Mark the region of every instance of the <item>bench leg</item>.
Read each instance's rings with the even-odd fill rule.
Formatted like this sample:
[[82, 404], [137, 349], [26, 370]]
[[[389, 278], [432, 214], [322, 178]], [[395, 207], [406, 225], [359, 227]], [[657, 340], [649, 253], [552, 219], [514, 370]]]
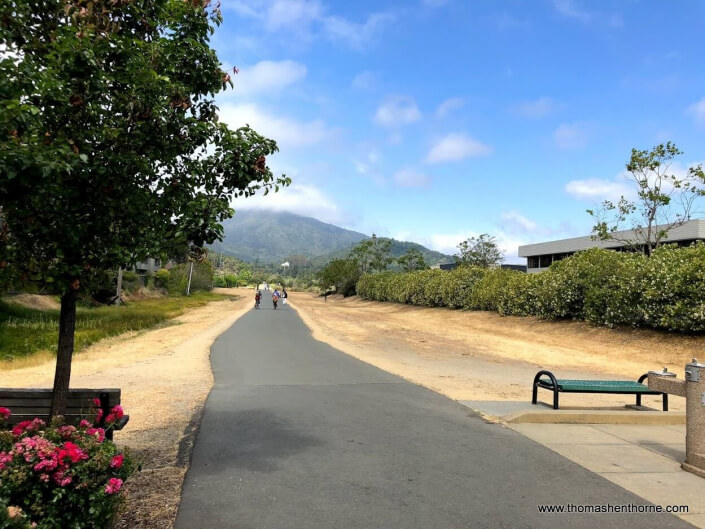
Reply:
[[641, 400], [641, 394], [636, 394], [636, 406], [640, 406], [642, 405]]
[[553, 393], [554, 391], [553, 408], [554, 410], [558, 410], [559, 408], [559, 393], [557, 389], [558, 388], [554, 388]]
[[537, 393], [538, 387], [536, 383], [535, 382], [533, 386], [532, 397], [532, 404], [537, 404]]
[[668, 411], [668, 395], [667, 393], [663, 393], [663, 411]]

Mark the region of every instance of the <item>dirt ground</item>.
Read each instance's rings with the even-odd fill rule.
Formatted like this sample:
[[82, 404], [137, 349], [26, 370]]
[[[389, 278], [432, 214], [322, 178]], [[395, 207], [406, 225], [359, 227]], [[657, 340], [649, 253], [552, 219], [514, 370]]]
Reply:
[[[355, 297], [345, 299], [329, 295], [328, 300], [309, 293], [295, 293], [288, 299], [314, 333], [314, 337], [369, 363], [457, 400], [488, 401], [529, 401], [533, 377], [539, 369], [548, 369], [561, 378], [614, 378], [634, 380], [649, 370], [665, 367], [683, 377], [684, 365], [704, 350], [705, 337], [687, 337], [645, 330], [600, 328], [577, 322], [552, 322], [534, 318], [505, 317], [489, 312], [468, 312], [365, 301]], [[633, 397], [579, 394], [561, 396], [561, 407], [621, 406], [633, 403]], [[684, 399], [671, 397], [671, 410], [684, 410]], [[644, 404], [660, 408], [660, 397], [644, 397]], [[541, 399], [548, 400], [548, 392]]]
[[[705, 337], [684, 337], [640, 330], [613, 330], [566, 322], [554, 323], [532, 318], [501, 317], [495, 313], [453, 311], [365, 301], [355, 298], [328, 297], [328, 301], [312, 294], [292, 292], [288, 301], [312, 330], [313, 336], [355, 357], [458, 400], [508, 400], [529, 401], [532, 377], [539, 368], [551, 369], [559, 376], [617, 377], [633, 379], [650, 369], [666, 366], [682, 378], [684, 364], [705, 347]], [[131, 422], [115, 436], [118, 444], [130, 448], [144, 468], [128, 482], [129, 503], [117, 525], [119, 529], [172, 529], [188, 462], [186, 457], [195, 429], [193, 418], [198, 416], [213, 382], [208, 354], [214, 339], [251, 308], [252, 289], [216, 289], [224, 293], [240, 295], [232, 301], [215, 302], [183, 314], [165, 326], [149, 331], [119, 336], [102, 341], [74, 357], [72, 387], [121, 387], [122, 400]], [[0, 387], [51, 387], [54, 361], [0, 373]], [[625, 404], [619, 396], [565, 395], [561, 407], [615, 406]], [[683, 409], [682, 398], [671, 399], [672, 409]], [[658, 400], [645, 398], [645, 403], [657, 407]], [[28, 303], [44, 303], [33, 298]]]
[[[128, 481], [128, 505], [116, 527], [122, 529], [164, 529], [173, 527], [188, 461], [184, 459], [193, 429], [192, 420], [203, 405], [213, 382], [209, 360], [210, 346], [217, 337], [250, 308], [250, 295], [233, 301], [219, 301], [190, 311], [172, 320], [170, 325], [146, 332], [126, 334], [101, 341], [73, 358], [71, 387], [122, 388], [122, 402], [131, 419], [126, 428], [115, 434], [116, 443], [129, 448], [142, 464], [142, 470]], [[36, 366], [0, 372], [0, 387], [52, 387], [54, 365], [53, 361]], [[35, 296], [30, 302], [36, 306], [38, 302]]]

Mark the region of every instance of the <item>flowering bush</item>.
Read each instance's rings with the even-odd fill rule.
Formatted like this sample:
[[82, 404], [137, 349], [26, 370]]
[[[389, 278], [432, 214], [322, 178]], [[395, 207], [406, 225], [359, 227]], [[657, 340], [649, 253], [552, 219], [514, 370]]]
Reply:
[[[99, 410], [94, 416], [96, 423], [83, 420], [77, 426], [54, 423], [49, 427], [40, 419], [20, 422], [10, 430], [0, 431], [0, 503], [0, 527], [48, 529], [97, 529], [109, 526], [124, 499], [123, 483], [134, 470], [134, 465], [128, 455], [119, 451], [115, 444], [105, 439], [105, 429], [97, 426], [103, 413]], [[108, 428], [123, 415], [123, 409], [116, 405], [106, 417], [103, 425]], [[0, 407], [0, 426], [10, 417], [10, 410]]]
[[679, 332], [705, 332], [705, 244], [700, 243], [686, 248], [678, 248], [672, 245], [657, 248], [649, 258], [640, 253], [618, 252], [596, 248], [583, 251], [553, 264], [547, 271], [539, 274], [527, 274], [509, 270], [462, 267], [451, 271], [429, 270], [406, 273], [382, 273], [361, 276], [356, 291], [364, 299], [471, 310], [494, 310], [503, 315], [527, 316], [532, 315], [550, 319], [571, 319], [588, 321], [595, 324], [613, 326], [617, 325], [644, 326]]

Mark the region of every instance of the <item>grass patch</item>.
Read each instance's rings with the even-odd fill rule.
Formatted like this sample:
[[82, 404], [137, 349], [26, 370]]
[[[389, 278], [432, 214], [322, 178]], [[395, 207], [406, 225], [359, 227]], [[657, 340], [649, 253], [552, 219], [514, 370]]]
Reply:
[[[166, 297], [130, 302], [127, 306], [90, 308], [78, 307], [77, 314], [74, 350], [77, 352], [102, 339], [128, 332], [139, 331], [154, 327], [181, 314], [188, 309], [202, 306], [212, 301], [227, 300], [227, 296], [204, 292], [198, 292], [189, 297]], [[39, 353], [44, 357], [47, 353], [55, 355], [57, 350], [59, 319], [59, 310], [42, 311], [28, 308], [14, 303], [0, 302], [0, 361], [13, 361], [26, 358]]]

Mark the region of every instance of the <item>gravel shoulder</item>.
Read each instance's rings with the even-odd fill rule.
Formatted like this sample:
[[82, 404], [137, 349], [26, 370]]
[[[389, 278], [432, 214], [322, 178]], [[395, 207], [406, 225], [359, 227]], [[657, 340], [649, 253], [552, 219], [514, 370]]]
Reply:
[[[682, 378], [684, 365], [694, 356], [702, 355], [705, 337], [677, 335], [637, 329], [606, 329], [578, 322], [552, 322], [535, 318], [503, 317], [495, 313], [476, 311], [469, 312], [365, 301], [355, 297], [344, 299], [338, 296], [329, 296], [328, 301], [310, 293], [293, 293], [289, 300], [316, 337], [357, 358], [457, 400], [482, 401], [529, 401], [533, 377], [539, 369], [548, 369], [560, 377], [635, 379], [647, 371], [665, 366]], [[631, 403], [631, 398], [611, 395], [566, 395], [561, 398], [561, 407], [613, 407]], [[671, 406], [673, 410], [684, 410], [684, 399], [673, 397]], [[645, 404], [660, 409], [660, 399], [656, 397], [644, 398]]]

